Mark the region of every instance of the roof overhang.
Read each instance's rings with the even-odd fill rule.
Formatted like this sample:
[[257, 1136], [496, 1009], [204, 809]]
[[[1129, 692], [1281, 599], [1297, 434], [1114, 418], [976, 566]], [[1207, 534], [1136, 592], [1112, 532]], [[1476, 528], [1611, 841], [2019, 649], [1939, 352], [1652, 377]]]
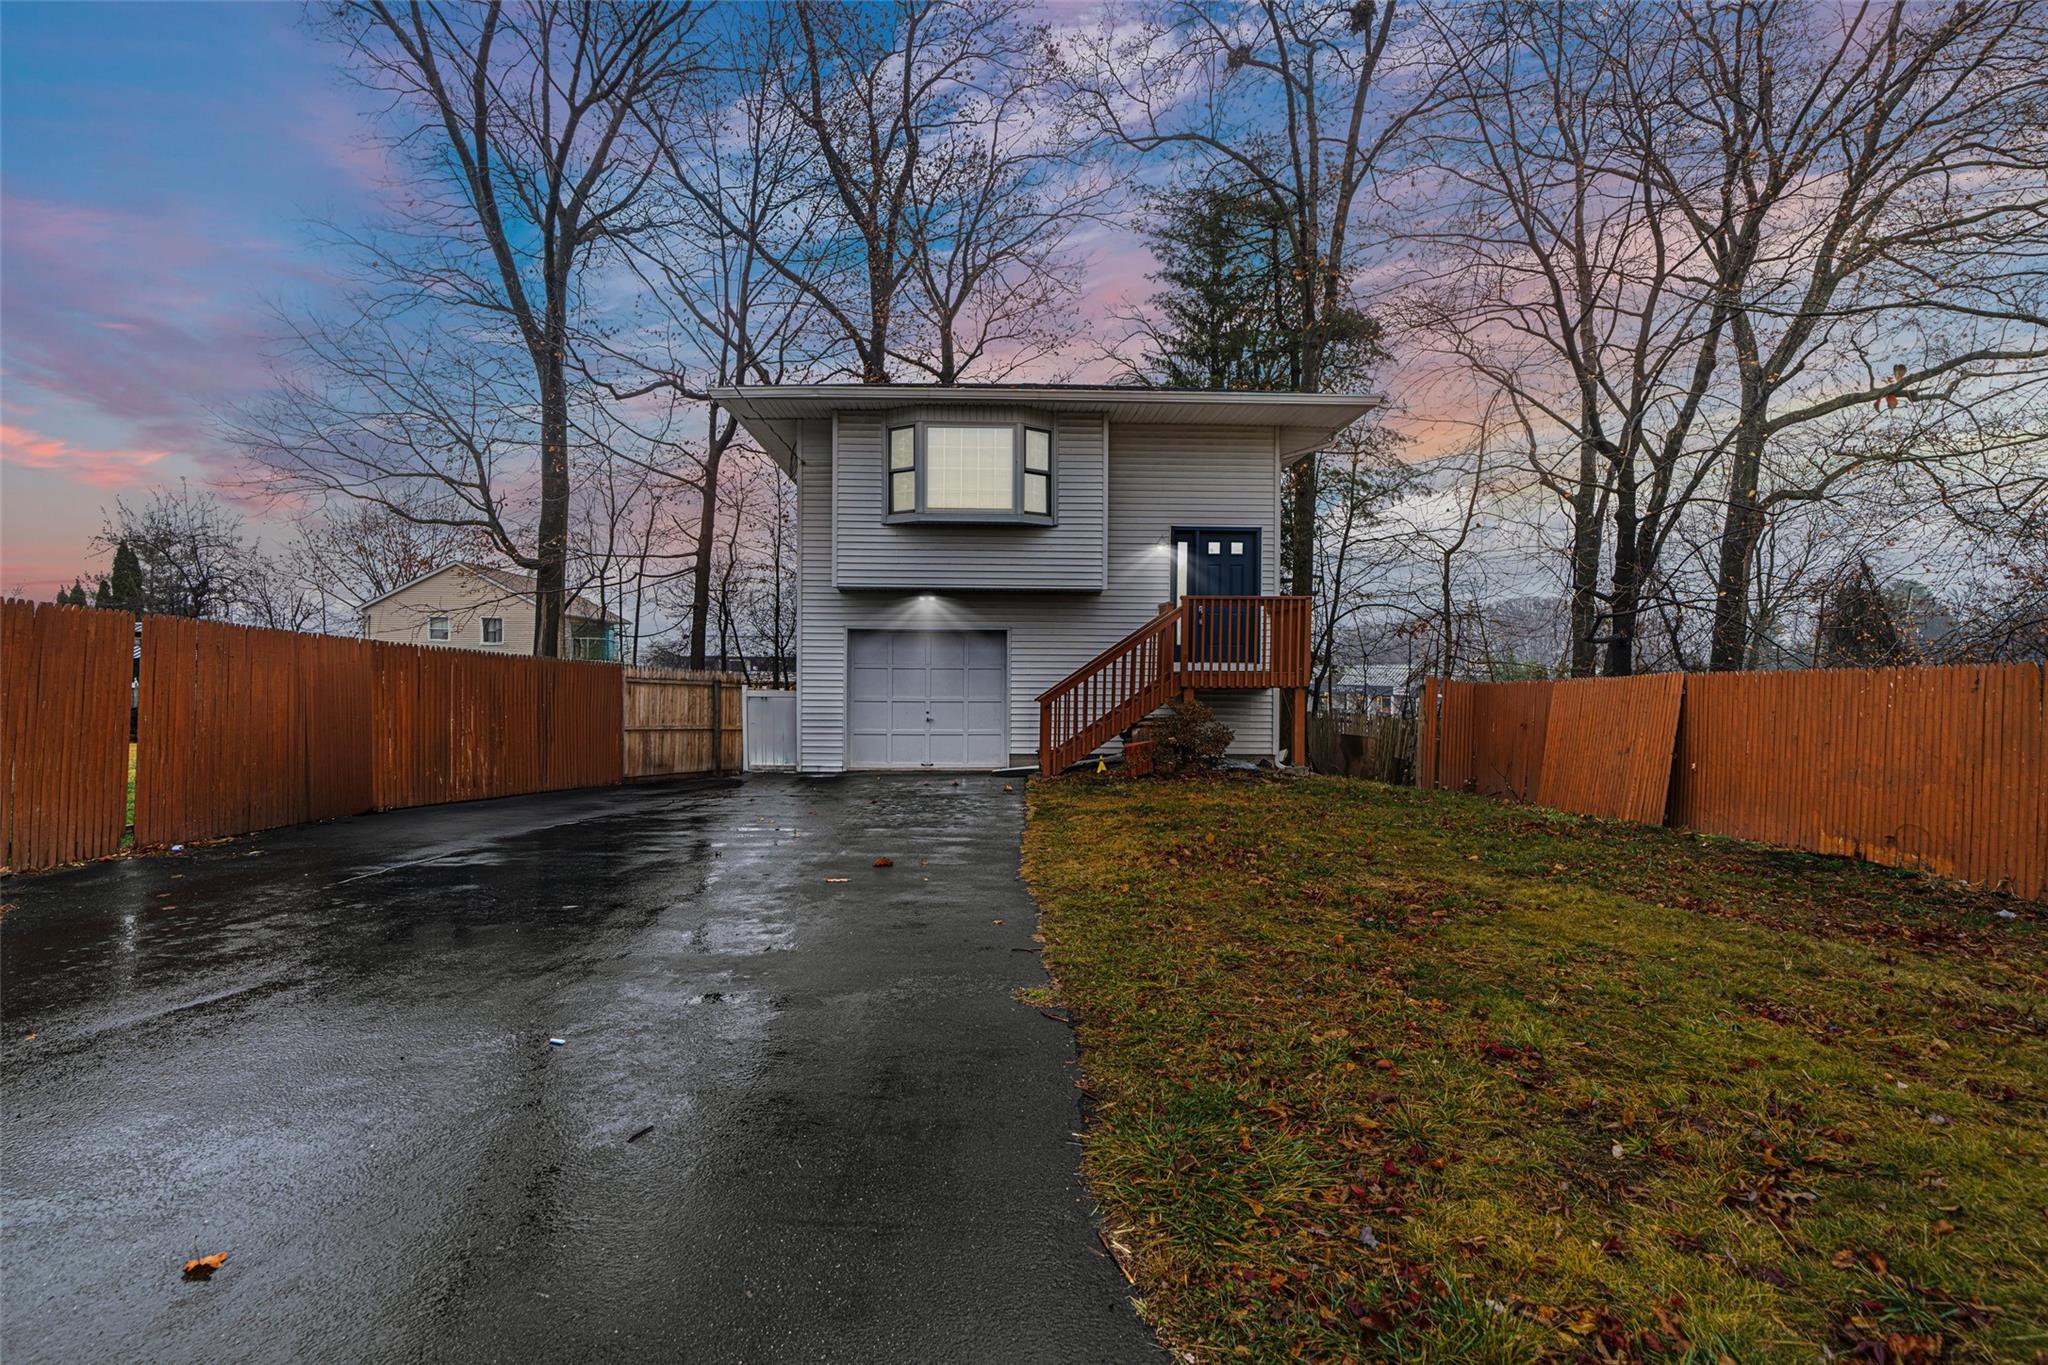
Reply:
[[1230, 391], [1072, 385], [897, 385], [844, 383], [805, 385], [746, 385], [715, 388], [709, 392], [785, 470], [792, 471], [798, 458], [800, 426], [803, 421], [828, 419], [835, 413], [958, 405], [1031, 407], [1053, 412], [1100, 416], [1114, 422], [1193, 426], [1264, 427], [1277, 431], [1282, 459], [1291, 461], [1326, 446], [1340, 430], [1385, 403], [1381, 394]]

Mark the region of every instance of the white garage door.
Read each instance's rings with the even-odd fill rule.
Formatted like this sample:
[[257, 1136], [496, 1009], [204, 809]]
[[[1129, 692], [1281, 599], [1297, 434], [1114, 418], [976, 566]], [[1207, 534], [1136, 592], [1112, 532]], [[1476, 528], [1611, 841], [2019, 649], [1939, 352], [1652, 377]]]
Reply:
[[989, 768], [1007, 765], [1009, 754], [1006, 718], [1006, 639], [999, 631], [854, 630], [849, 632], [849, 690], [848, 767], [860, 768], [897, 767]]

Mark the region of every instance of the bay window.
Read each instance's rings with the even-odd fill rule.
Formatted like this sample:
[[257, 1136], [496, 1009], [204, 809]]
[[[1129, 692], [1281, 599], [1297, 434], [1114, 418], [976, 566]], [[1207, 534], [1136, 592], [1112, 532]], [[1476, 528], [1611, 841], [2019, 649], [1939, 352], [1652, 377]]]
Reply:
[[1052, 440], [1048, 429], [1021, 424], [964, 424], [915, 422], [887, 427], [885, 434], [888, 521], [951, 520], [1049, 524], [1054, 520]]

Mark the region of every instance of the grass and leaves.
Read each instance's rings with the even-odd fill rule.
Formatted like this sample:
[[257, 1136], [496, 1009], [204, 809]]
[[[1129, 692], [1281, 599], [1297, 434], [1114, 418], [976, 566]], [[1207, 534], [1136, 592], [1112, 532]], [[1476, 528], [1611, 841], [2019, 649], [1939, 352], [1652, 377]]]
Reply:
[[1032, 784], [1025, 854], [1059, 1002], [1077, 1025], [1091, 1107], [1084, 1166], [1148, 1318], [1192, 1360], [2048, 1360], [2048, 944], [2042, 907], [1855, 862], [1344, 779], [1219, 779], [1174, 783], [1074, 779]]

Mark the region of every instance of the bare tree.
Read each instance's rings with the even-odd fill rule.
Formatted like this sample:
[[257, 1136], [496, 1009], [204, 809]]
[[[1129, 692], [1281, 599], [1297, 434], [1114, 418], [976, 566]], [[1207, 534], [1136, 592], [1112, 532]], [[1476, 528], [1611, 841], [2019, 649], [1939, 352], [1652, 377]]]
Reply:
[[[1726, 312], [1736, 368], [1726, 503], [1716, 560], [1711, 666], [1742, 668], [1752, 646], [1750, 580], [1768, 517], [1786, 503], [1814, 501], [1865, 467], [1923, 460], [1936, 428], [2038, 385], [2048, 348], [2041, 223], [2048, 202], [2048, 129], [2037, 113], [2048, 88], [2048, 48], [2036, 3], [1961, 4], [1936, 10], [1899, 0], [1834, 9], [1763, 0], [1700, 7], [1668, 6], [1673, 39], [1658, 80], [1682, 96], [1657, 103], [1649, 174], [1690, 226], [1710, 262], [1701, 285]], [[1812, 423], [1819, 434], [1786, 457], [1789, 438]]]
[[743, 436], [734, 418], [709, 398], [713, 388], [737, 383], [775, 383], [829, 366], [835, 338], [815, 324], [815, 290], [836, 294], [839, 283], [808, 273], [799, 288], [784, 268], [817, 243], [830, 211], [813, 191], [815, 153], [783, 95], [789, 57], [785, 26], [759, 16], [735, 20], [734, 50], [745, 55], [719, 79], [684, 88], [665, 120], [658, 216], [661, 229], [635, 238], [622, 261], [638, 284], [638, 325], [587, 334], [579, 342], [585, 369], [613, 398], [627, 403], [659, 394], [688, 405], [701, 435], [652, 442], [677, 493], [695, 498], [694, 525], [682, 542], [690, 576], [687, 664], [704, 668], [709, 642], [713, 570], [726, 458]]
[[[1654, 12], [1633, 6], [1614, 11], [1504, 0], [1480, 10], [1437, 10], [1430, 14], [1447, 67], [1445, 116], [1431, 129], [1427, 209], [1416, 214], [1409, 230], [1439, 264], [1434, 279], [1409, 291], [1406, 320], [1507, 398], [1519, 419], [1533, 470], [1568, 512], [1569, 672], [1589, 675], [1605, 643], [1608, 674], [1631, 673], [1644, 592], [1659, 581], [1659, 559], [1678, 518], [1699, 493], [1714, 463], [1712, 447], [1696, 456], [1691, 443], [1716, 376], [1728, 314], [1694, 286], [1703, 253], [1644, 164], [1654, 153], [1637, 136], [1658, 126], [1640, 113], [1671, 98], [1644, 80], [1662, 37]], [[1612, 588], [1601, 592], [1605, 521], [1612, 515]]]
[[[638, 228], [634, 212], [657, 166], [658, 118], [672, 87], [688, 79], [697, 65], [699, 7], [689, 2], [626, 5], [547, 0], [472, 5], [351, 0], [335, 10], [330, 29], [348, 48], [354, 77], [391, 97], [396, 146], [410, 154], [421, 177], [408, 222], [352, 239], [379, 288], [373, 315], [399, 301], [465, 311], [515, 337], [528, 367], [520, 386], [535, 429], [538, 484], [531, 544], [514, 544], [496, 510], [480, 511], [506, 556], [536, 572], [536, 653], [559, 653], [569, 550], [571, 399], [568, 371], [572, 318], [582, 271], [607, 243]], [[377, 484], [350, 481], [340, 491], [377, 498]]]
[[194, 490], [182, 479], [176, 488], [158, 488], [137, 502], [118, 497], [103, 514], [102, 529], [91, 541], [94, 548], [114, 555], [124, 545], [140, 567], [133, 608], [155, 614], [193, 618], [226, 619], [256, 573], [260, 560], [255, 542], [245, 533], [241, 516], [212, 492]]

